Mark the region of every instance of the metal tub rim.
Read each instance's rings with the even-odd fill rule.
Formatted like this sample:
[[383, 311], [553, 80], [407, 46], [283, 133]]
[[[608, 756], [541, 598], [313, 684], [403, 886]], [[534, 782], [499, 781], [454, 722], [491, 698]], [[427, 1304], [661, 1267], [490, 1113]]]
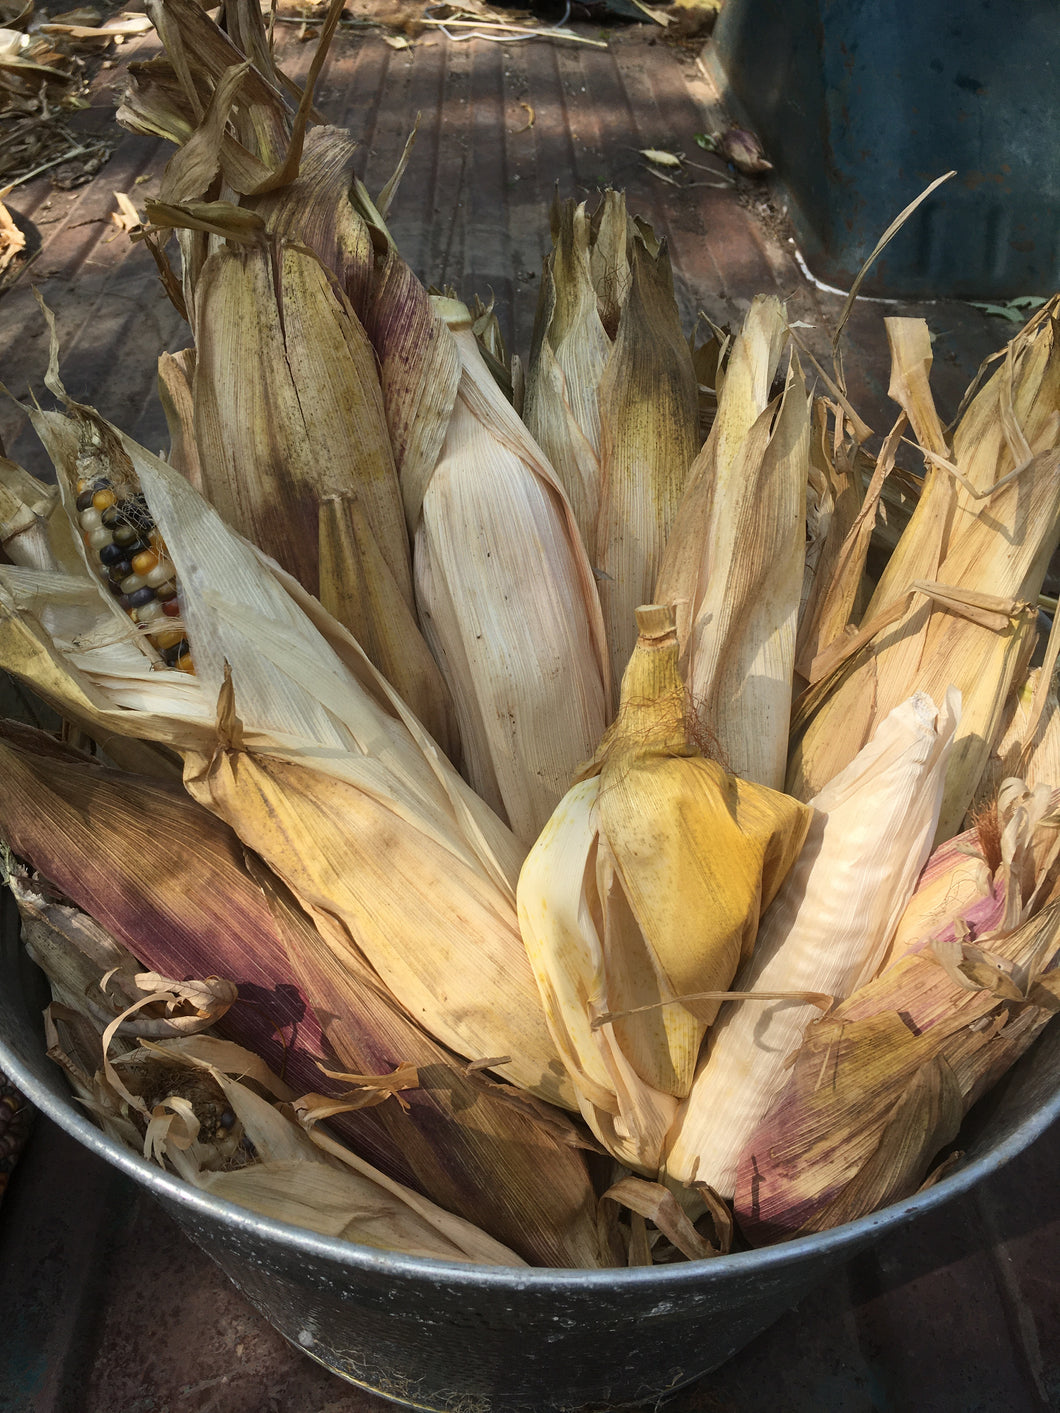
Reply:
[[654, 1295], [679, 1292], [683, 1286], [762, 1274], [809, 1258], [866, 1246], [890, 1228], [904, 1224], [965, 1193], [1023, 1151], [1060, 1117], [1060, 1087], [983, 1154], [964, 1160], [935, 1185], [859, 1219], [825, 1231], [709, 1260], [640, 1268], [606, 1268], [498, 1267], [409, 1256], [326, 1236], [266, 1217], [197, 1189], [113, 1140], [77, 1109], [75, 1098], [64, 1099], [15, 1053], [0, 1034], [0, 1067], [31, 1103], [78, 1142], [137, 1182], [163, 1203], [245, 1232], [261, 1240], [354, 1270], [460, 1286], [561, 1292], [613, 1291], [616, 1283], [632, 1292], [640, 1288]]

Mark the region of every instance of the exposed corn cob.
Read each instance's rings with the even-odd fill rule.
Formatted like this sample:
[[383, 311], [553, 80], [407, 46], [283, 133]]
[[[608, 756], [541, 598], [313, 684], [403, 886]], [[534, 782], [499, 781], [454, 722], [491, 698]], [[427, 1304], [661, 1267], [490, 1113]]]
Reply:
[[[734, 989], [742, 992], [847, 994], [878, 966], [931, 847], [959, 705], [952, 692], [939, 711], [925, 696], [915, 697], [887, 717], [869, 746], [811, 802], [815, 814], [802, 852], [761, 924], [754, 953], [735, 978]], [[728, 1001], [714, 1026], [688, 1098], [678, 1112], [666, 1147], [666, 1171], [673, 1182], [704, 1182], [724, 1197], [732, 1196], [739, 1154], [785, 1081], [787, 1060], [799, 1048], [804, 1030], [820, 1013], [804, 1000]]]
[[555, 1039], [574, 1082], [583, 1114], [610, 1151], [630, 1166], [653, 1174], [675, 1101], [688, 1092], [702, 1038], [739, 963], [753, 945], [761, 908], [770, 902], [799, 851], [809, 823], [809, 812], [786, 797], [730, 776], [700, 752], [689, 732], [687, 699], [677, 670], [678, 648], [672, 608], [651, 605], [637, 611], [641, 637], [624, 677], [621, 708], [585, 777], [568, 792], [526, 860], [519, 881], [519, 921]]

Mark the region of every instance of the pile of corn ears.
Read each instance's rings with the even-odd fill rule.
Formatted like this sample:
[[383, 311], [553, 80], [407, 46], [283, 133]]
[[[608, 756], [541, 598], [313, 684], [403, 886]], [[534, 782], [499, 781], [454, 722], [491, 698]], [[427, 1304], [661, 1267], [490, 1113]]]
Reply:
[[[914, 1192], [955, 1158], [964, 1113], [1030, 1044], [1060, 1003], [1060, 712], [1053, 686], [1060, 630], [1039, 633], [1043, 583], [1060, 538], [1060, 299], [1048, 303], [979, 376], [949, 429], [930, 395], [931, 337], [921, 319], [887, 319], [897, 422], [878, 446], [835, 382], [811, 383], [781, 302], [757, 297], [739, 330], [688, 339], [680, 326], [666, 246], [609, 190], [593, 206], [557, 203], [530, 359], [507, 361], [491, 311], [425, 288], [396, 249], [385, 219], [401, 171], [374, 200], [357, 177], [349, 135], [317, 121], [311, 93], [342, 6], [333, 5], [304, 90], [278, 71], [257, 0], [228, 0], [217, 23], [195, 0], [147, 0], [164, 52], [134, 66], [120, 121], [177, 145], [141, 239], [190, 329], [189, 347], [158, 362], [171, 450], [156, 457], [63, 388], [55, 332], [46, 384], [57, 406], [25, 409], [56, 467], [53, 487], [0, 459], [0, 665], [60, 713], [61, 734], [0, 723], [0, 838], [27, 948], [50, 978], [49, 1051], [104, 1129], [203, 1189], [289, 1222], [378, 1247], [458, 1261], [586, 1268], [695, 1259], [844, 1222]], [[921, 491], [902, 533], [877, 534], [897, 458], [923, 460]]]

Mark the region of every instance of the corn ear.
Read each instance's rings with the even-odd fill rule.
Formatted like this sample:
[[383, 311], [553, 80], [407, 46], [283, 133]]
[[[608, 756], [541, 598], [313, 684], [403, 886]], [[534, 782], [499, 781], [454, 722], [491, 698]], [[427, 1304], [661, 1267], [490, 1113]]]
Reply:
[[954, 1138], [966, 1110], [999, 1079], [1036, 1037], [1058, 1006], [1053, 969], [1060, 946], [1060, 905], [1054, 901], [1007, 935], [986, 936], [976, 947], [956, 940], [949, 950], [937, 943], [906, 955], [810, 1030], [783, 1092], [740, 1157], [735, 1199], [736, 1218], [748, 1239], [758, 1243], [825, 1229], [912, 1194], [926, 1178], [932, 1162]]
[[[389, 901], [380, 914], [366, 888], [342, 868], [336, 898], [358, 932], [357, 943], [375, 949], [372, 961], [409, 988], [404, 1000], [417, 1013], [432, 1012], [431, 1030], [475, 1059], [503, 1056], [519, 1046], [509, 1071], [554, 1098], [561, 1092], [557, 1060], [533, 1001], [534, 989], [514, 918], [514, 883], [520, 855], [513, 839], [456, 775], [364, 664], [369, 689], [344, 665], [253, 549], [234, 535], [183, 479], [127, 439], [118, 439], [147, 493], [184, 587], [185, 615], [198, 663], [187, 733], [177, 735], [205, 801], [237, 821], [246, 842], [266, 849], [269, 821], [260, 814], [261, 802], [287, 768], [293, 791], [271, 827], [278, 860], [291, 850], [292, 883], [307, 861], [298, 811], [329, 837], [332, 857], [346, 829], [368, 819], [383, 826], [405, 864], [390, 874]], [[237, 723], [231, 685], [225, 687], [221, 740], [229, 752], [216, 757], [216, 775], [204, 769], [217, 747], [216, 725], [201, 749], [204, 708], [214, 722], [214, 703], [231, 670], [247, 721]], [[470, 939], [489, 938], [493, 966], [511, 1003], [492, 1009], [475, 975], [482, 962]], [[327, 911], [330, 864], [321, 855], [319, 876], [301, 880]], [[261, 747], [312, 760], [312, 768], [253, 753]], [[418, 865], [432, 859], [443, 885], [432, 894]], [[475, 922], [455, 938], [449, 929], [469, 908]], [[520, 1018], [515, 1033], [499, 1032], [497, 1017], [507, 1014]], [[403, 869], [413, 893], [399, 898], [397, 881]], [[466, 995], [472, 1004], [468, 1025], [459, 1016]], [[383, 848], [377, 841], [374, 868], [383, 872]], [[371, 841], [361, 837], [357, 848], [372, 853]], [[393, 928], [379, 921], [393, 909]], [[129, 689], [130, 705], [145, 705]]]
[[[355, 948], [331, 946], [264, 864], [249, 871], [242, 843], [227, 827], [176, 787], [138, 779], [92, 764], [38, 732], [5, 723], [0, 754], [9, 788], [0, 797], [0, 832], [11, 848], [100, 923], [64, 908], [61, 938], [34, 937], [53, 957], [60, 950], [70, 993], [81, 991], [79, 1009], [85, 1009], [88, 982], [127, 958], [117, 941], [151, 967], [174, 976], [201, 975], [222, 966], [242, 995], [217, 1024], [218, 1033], [255, 1050], [300, 1091], [342, 1092], [328, 1072], [383, 1073], [411, 1062], [419, 1072], [419, 1086], [397, 1101], [355, 1111], [341, 1104], [329, 1126], [386, 1171], [498, 1235], [535, 1264], [580, 1266], [606, 1264], [595, 1223], [595, 1199], [577, 1139], [560, 1113], [549, 1114], [482, 1075], [472, 1075], [409, 1018]], [[115, 1014], [102, 993], [92, 1015], [103, 1025]], [[73, 942], [89, 952], [88, 970], [76, 970]]]
[[599, 385], [613, 346], [601, 322], [591, 268], [590, 220], [585, 205], [571, 201], [552, 207], [553, 250], [545, 263], [526, 384], [523, 420], [550, 460], [568, 496], [590, 560], [595, 562], [600, 496], [600, 420]]
[[794, 667], [795, 637], [805, 561], [805, 506], [809, 461], [809, 409], [801, 372], [793, 356], [783, 396], [776, 405], [769, 402], [770, 389], [786, 337], [784, 309], [775, 298], [757, 297], [729, 359], [711, 437], [695, 462], [658, 578], [657, 598], [678, 604], [685, 681], [727, 764], [737, 776], [777, 789], [783, 784]]
[[[442, 1259], [511, 1266], [524, 1264], [516, 1254], [467, 1221], [448, 1212], [379, 1171], [352, 1152], [304, 1130], [289, 1114], [242, 1082], [246, 1062], [254, 1057], [229, 1052], [226, 1062], [217, 1063], [216, 1051], [197, 1038], [149, 1047], [179, 1072], [182, 1062], [194, 1073], [207, 1075], [216, 1083], [242, 1132], [242, 1138], [253, 1160], [217, 1169], [182, 1163], [182, 1175], [196, 1186], [266, 1216], [368, 1246]], [[177, 1156], [161, 1135], [156, 1140], [165, 1158]]]
[[688, 1092], [702, 1036], [719, 1008], [715, 993], [724, 991], [755, 938], [760, 910], [770, 901], [801, 848], [810, 813], [783, 796], [732, 777], [701, 754], [688, 732], [687, 702], [677, 668], [678, 649], [672, 609], [650, 605], [637, 611], [641, 634], [625, 675], [620, 710], [585, 777], [569, 791], [525, 861], [518, 890], [520, 924], [554, 1036], [571, 1074], [584, 1115], [599, 1137], [620, 1160], [647, 1173], [658, 1167], [661, 1137], [676, 1100]]
[[[950, 693], [940, 710], [925, 696], [915, 697], [889, 715], [868, 747], [812, 801], [813, 817], [803, 850], [761, 923], [753, 955], [737, 975], [733, 989], [743, 992], [820, 993], [842, 998], [878, 966], [930, 851], [959, 707], [957, 693]], [[672, 1182], [704, 1182], [724, 1197], [733, 1194], [738, 1156], [786, 1080], [786, 1064], [819, 1011], [805, 1000], [727, 1001], [711, 1033], [689, 1096], [679, 1110], [667, 1144], [666, 1171]]]
[[[413, 710], [451, 744], [444, 711], [435, 711], [435, 698], [422, 677], [425, 650], [415, 621], [410, 556], [400, 492], [371, 345], [351, 309], [335, 294], [321, 265], [311, 256], [287, 247], [273, 260], [269, 252], [220, 250], [209, 257], [199, 278], [194, 308], [196, 355], [192, 395], [203, 492], [227, 521], [294, 575], [313, 594], [323, 591], [344, 621]], [[339, 594], [334, 587], [347, 570], [336, 534], [325, 540], [323, 564], [330, 580], [322, 586], [317, 528], [338, 529], [321, 505], [335, 497], [357, 498], [362, 539], [371, 536], [370, 559], [361, 558]], [[232, 379], [231, 368], [255, 367], [255, 379]], [[420, 665], [406, 673], [406, 660]]]
[[594, 566], [600, 573], [599, 588], [610, 651], [612, 679], [617, 689], [637, 638], [635, 612], [639, 605], [653, 600], [660, 564], [698, 444], [698, 391], [690, 351], [682, 333], [673, 291], [672, 274], [666, 249], [653, 250], [640, 231], [630, 241], [631, 282], [615, 336], [614, 347], [599, 384], [601, 483]]
[[425, 488], [414, 541], [417, 598], [425, 632], [446, 677], [455, 702], [468, 778], [481, 796], [507, 819], [518, 838], [531, 842], [569, 784], [578, 765], [591, 754], [607, 721], [609, 697], [601, 619], [592, 574], [567, 502], [553, 472], [495, 385], [479, 355], [465, 307], [444, 304], [462, 361], [461, 385], [440, 457]]
[[361, 952], [412, 1017], [450, 1049], [474, 1061], [507, 1059], [490, 1068], [551, 1101], [563, 1098], [554, 1049], [535, 1001], [533, 982], [519, 938], [513, 900], [438, 833], [418, 826], [399, 799], [389, 798], [297, 764], [241, 750], [233, 742], [205, 761], [187, 758], [186, 785], [194, 797], [227, 821], [291, 888], [324, 933], [341, 945]]

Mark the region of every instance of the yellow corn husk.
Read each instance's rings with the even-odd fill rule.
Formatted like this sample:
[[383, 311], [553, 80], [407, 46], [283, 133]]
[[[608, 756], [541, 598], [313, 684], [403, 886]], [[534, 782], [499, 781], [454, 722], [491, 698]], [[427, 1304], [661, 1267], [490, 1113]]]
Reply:
[[782, 399], [771, 405], [768, 395], [786, 338], [785, 312], [776, 298], [756, 298], [728, 363], [712, 434], [696, 461], [659, 574], [657, 598], [677, 604], [685, 677], [690, 693], [709, 724], [723, 759], [739, 777], [779, 789], [783, 782], [792, 691], [796, 626], [805, 562], [805, 506], [809, 461], [809, 416], [805, 386], [794, 356]]
[[[959, 709], [957, 693], [949, 693], [941, 709], [920, 694], [890, 714], [868, 747], [812, 801], [813, 820], [802, 852], [761, 923], [753, 955], [737, 975], [733, 989], [743, 992], [815, 992], [843, 998], [879, 964], [930, 851]], [[819, 1012], [805, 1000], [734, 1000], [726, 1003], [712, 1031], [688, 1098], [678, 1111], [666, 1148], [666, 1172], [673, 1182], [705, 1182], [722, 1196], [732, 1196], [740, 1152], [786, 1080], [788, 1061]]]
[[703, 1034], [719, 1008], [717, 998], [699, 994], [725, 991], [738, 965], [753, 945], [761, 909], [771, 901], [802, 845], [811, 813], [784, 796], [734, 778], [702, 755], [689, 733], [686, 696], [677, 670], [678, 649], [672, 608], [648, 605], [637, 612], [641, 635], [623, 680], [622, 705], [586, 776], [568, 792], [528, 856], [518, 882], [519, 919], [552, 1032], [573, 1081], [584, 1117], [612, 1153], [627, 1165], [651, 1174], [658, 1168], [663, 1138], [678, 1099], [688, 1091]]
[[[1048, 412], [1060, 349], [1054, 349], [1049, 317], [1013, 342], [1004, 366], [975, 397], [963, 415], [953, 442], [961, 448], [957, 483], [947, 453], [934, 451], [940, 436], [926, 380], [926, 356], [916, 328], [892, 338], [893, 380], [932, 467], [923, 497], [904, 534], [877, 591], [858, 637], [840, 645], [839, 667], [828, 668], [826, 652], [812, 700], [800, 714], [789, 766], [788, 789], [802, 798], [813, 794], [855, 754], [883, 713], [915, 689], [937, 696], [951, 681], [961, 689], [964, 710], [939, 825], [940, 840], [958, 831], [1001, 728], [1003, 705], [1026, 660], [1025, 651], [1036, 630], [1033, 605], [1060, 537], [1059, 416]], [[1007, 404], [1017, 405], [1034, 438], [1022, 460], [1015, 459], [1022, 446], [1013, 427], [1003, 450], [985, 438], [973, 443], [961, 429], [970, 420], [974, 429], [988, 411], [1000, 419]], [[928, 580], [902, 580], [916, 567], [932, 569]], [[1011, 366], [1008, 382], [1015, 390], [1005, 403], [1005, 369]], [[1040, 390], [1046, 412], [1034, 399]]]
[[614, 347], [599, 384], [601, 481], [594, 567], [600, 571], [599, 590], [610, 652], [613, 685], [618, 686], [637, 639], [635, 608], [656, 596], [656, 578], [698, 445], [698, 387], [689, 347], [682, 333], [673, 291], [672, 276], [666, 248], [654, 248], [651, 233], [640, 229], [630, 240], [631, 281], [614, 340]]
[[591, 227], [585, 204], [571, 201], [552, 206], [553, 250], [545, 263], [527, 377], [523, 417], [529, 429], [548, 457], [567, 493], [590, 560], [595, 563], [600, 497], [600, 419], [599, 386], [613, 346], [601, 320], [591, 266]]
[[908, 953], [808, 1031], [785, 1089], [741, 1154], [735, 1196], [736, 1217], [745, 1233], [755, 1244], [819, 1230], [847, 1221], [916, 1192], [935, 1160], [955, 1138], [964, 1114], [1025, 1050], [1060, 1006], [1055, 965], [1060, 947], [1060, 909], [1053, 884], [1047, 905], [1010, 931], [984, 934], [977, 943], [937, 941]]
[[455, 703], [468, 778], [481, 796], [508, 820], [516, 836], [529, 844], [564, 793], [578, 767], [593, 751], [607, 722], [609, 702], [605, 645], [592, 574], [566, 499], [551, 469], [497, 387], [479, 356], [465, 306], [443, 302], [463, 364], [460, 388], [440, 457], [423, 491], [414, 544], [417, 597], [426, 634], [447, 679]]
[[[99, 767], [29, 729], [0, 723], [5, 742], [0, 749], [7, 790], [0, 792], [0, 836], [66, 896], [106, 924], [110, 936], [71, 908], [46, 908], [56, 941], [33, 932], [37, 954], [59, 955], [66, 982], [63, 996], [107, 1025], [117, 1013], [111, 999], [141, 967], [124, 961], [130, 952], [166, 974], [198, 976], [219, 967], [250, 999], [235, 1002], [219, 1026], [222, 1034], [254, 1049], [304, 1091], [331, 1087], [318, 1066], [372, 1074], [410, 1063], [419, 1071], [419, 1087], [379, 1107], [334, 1115], [330, 1126], [372, 1161], [462, 1217], [470, 1218], [537, 1265], [590, 1266], [606, 1263], [586, 1164], [561, 1115], [534, 1108], [481, 1075], [470, 1075], [404, 1013], [356, 951], [328, 943], [262, 864], [249, 873], [242, 844], [228, 828], [176, 786], [149, 782]], [[92, 978], [119, 966], [104, 995], [88, 986]], [[133, 1033], [162, 1035], [153, 1021]], [[91, 970], [75, 964], [85, 952]], [[39, 922], [40, 907], [24, 926]]]
[[520, 944], [513, 902], [470, 860], [462, 859], [448, 840], [415, 825], [402, 805], [301, 765], [229, 747], [209, 760], [188, 760], [185, 782], [192, 796], [228, 822], [293, 890], [324, 934], [362, 953], [412, 1017], [450, 1049], [475, 1061], [490, 1059], [497, 1073], [551, 1101], [563, 1101], [564, 1093], [555, 1070], [555, 1053], [534, 997], [532, 977]]

